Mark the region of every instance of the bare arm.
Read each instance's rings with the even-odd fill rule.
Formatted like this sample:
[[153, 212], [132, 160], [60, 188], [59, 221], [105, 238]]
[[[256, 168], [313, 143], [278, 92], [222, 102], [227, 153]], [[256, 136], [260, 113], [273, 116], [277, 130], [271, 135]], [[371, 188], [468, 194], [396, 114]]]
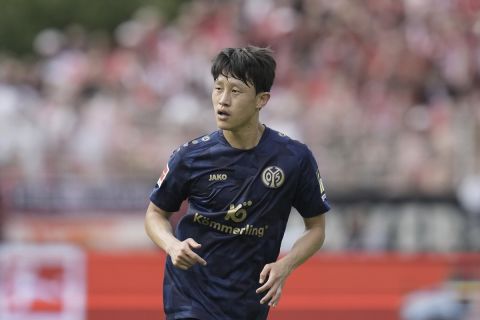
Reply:
[[290, 252], [281, 259], [283, 261], [289, 266], [292, 271], [304, 262], [322, 247], [325, 239], [325, 214], [324, 214], [311, 218], [305, 218], [304, 221], [306, 231], [294, 244]]
[[145, 229], [147, 234], [153, 242], [167, 253], [171, 257], [173, 265], [181, 269], [186, 270], [193, 266], [194, 264], [199, 263], [203, 265], [207, 265], [206, 261], [196, 254], [193, 250], [201, 247], [201, 245], [191, 238], [189, 238], [183, 241], [178, 240], [174, 235], [169, 219], [172, 214], [158, 207], [154, 204], [151, 201], [147, 209], [145, 220]]
[[304, 218], [305, 228], [305, 232], [295, 243], [289, 253], [277, 261], [266, 265], [261, 272], [259, 282], [262, 286], [257, 289], [257, 293], [267, 292], [259, 303], [267, 303], [273, 307], [277, 305], [280, 298], [285, 281], [293, 270], [303, 263], [317, 251], [320, 249], [324, 242], [325, 236], [325, 213], [311, 218]]

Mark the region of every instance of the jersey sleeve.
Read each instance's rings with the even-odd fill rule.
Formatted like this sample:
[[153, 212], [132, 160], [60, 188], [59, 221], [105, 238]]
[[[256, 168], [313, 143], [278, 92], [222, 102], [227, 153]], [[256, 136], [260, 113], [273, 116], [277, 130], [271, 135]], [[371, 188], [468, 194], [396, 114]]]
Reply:
[[160, 208], [168, 212], [174, 212], [179, 210], [182, 203], [187, 197], [189, 181], [189, 170], [180, 152], [174, 152], [162, 172], [159, 179], [150, 195], [150, 201]]
[[303, 217], [308, 218], [324, 213], [330, 210], [330, 206], [327, 199], [324, 186], [321, 178], [317, 164], [310, 150], [307, 149], [300, 167], [300, 176], [294, 200], [293, 205]]

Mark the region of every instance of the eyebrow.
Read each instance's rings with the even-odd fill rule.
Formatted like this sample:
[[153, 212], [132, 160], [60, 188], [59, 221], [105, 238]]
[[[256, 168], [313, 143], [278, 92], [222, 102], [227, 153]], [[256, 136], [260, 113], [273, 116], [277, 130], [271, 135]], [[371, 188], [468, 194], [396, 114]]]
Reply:
[[243, 87], [250, 87], [250, 86], [246, 84], [241, 80], [237, 79], [233, 77], [223, 78], [225, 79], [220, 79], [220, 77], [215, 80], [215, 83], [222, 83], [227, 82], [231, 84], [231, 85]]

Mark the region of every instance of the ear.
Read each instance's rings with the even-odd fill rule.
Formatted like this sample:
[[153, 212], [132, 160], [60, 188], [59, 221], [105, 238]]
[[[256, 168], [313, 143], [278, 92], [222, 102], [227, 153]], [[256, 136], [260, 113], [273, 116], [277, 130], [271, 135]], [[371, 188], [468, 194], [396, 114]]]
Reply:
[[270, 93], [268, 92], [262, 92], [257, 95], [257, 106], [256, 106], [258, 110], [262, 109], [267, 103], [269, 101], [270, 97]]

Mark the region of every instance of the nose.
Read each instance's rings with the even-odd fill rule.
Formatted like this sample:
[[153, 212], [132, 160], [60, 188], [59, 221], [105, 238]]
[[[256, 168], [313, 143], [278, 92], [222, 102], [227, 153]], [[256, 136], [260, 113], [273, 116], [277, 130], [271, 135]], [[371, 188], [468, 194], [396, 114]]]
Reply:
[[228, 90], [224, 90], [221, 94], [219, 100], [219, 104], [223, 106], [229, 106], [231, 102], [231, 98], [229, 93]]

